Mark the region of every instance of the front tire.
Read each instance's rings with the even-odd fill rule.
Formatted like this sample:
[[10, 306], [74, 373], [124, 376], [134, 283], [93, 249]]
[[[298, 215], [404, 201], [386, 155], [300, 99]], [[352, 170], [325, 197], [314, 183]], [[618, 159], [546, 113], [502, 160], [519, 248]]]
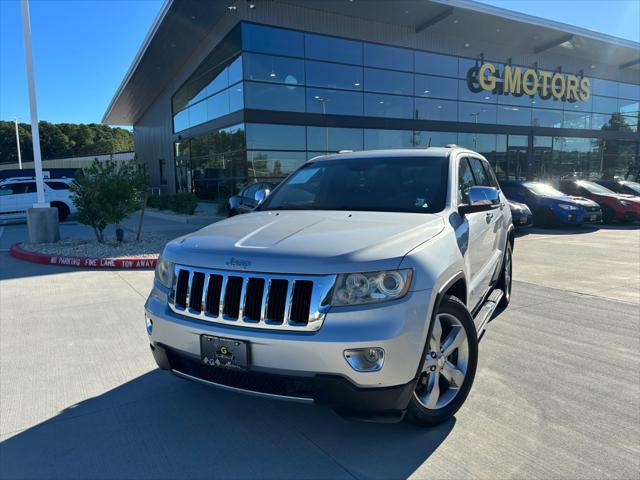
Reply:
[[613, 223], [615, 215], [615, 213], [613, 209], [607, 205], [603, 205], [602, 208], [602, 219], [603, 223], [608, 224], [609, 224]]
[[473, 383], [477, 366], [478, 348], [476, 329], [471, 316], [463, 303], [454, 296], [445, 296], [439, 306], [425, 350], [426, 354], [422, 361], [420, 374], [415, 389], [408, 406], [405, 418], [410, 422], [426, 427], [434, 426], [451, 418], [464, 403]]
[[555, 218], [553, 213], [550, 209], [546, 208], [541, 208], [537, 213], [537, 215], [534, 215], [534, 226], [544, 228], [553, 228], [556, 224]]

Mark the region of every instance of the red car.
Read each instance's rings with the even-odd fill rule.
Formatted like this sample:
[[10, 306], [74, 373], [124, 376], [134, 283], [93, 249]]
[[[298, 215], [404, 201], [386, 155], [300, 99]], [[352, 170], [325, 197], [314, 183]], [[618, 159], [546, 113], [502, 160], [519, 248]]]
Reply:
[[564, 180], [560, 182], [559, 189], [566, 194], [580, 196], [588, 198], [598, 203], [601, 207], [603, 214], [603, 222], [608, 223], [614, 221], [618, 221], [628, 223], [640, 219], [640, 199], [631, 195], [620, 194], [594, 182], [581, 180]]

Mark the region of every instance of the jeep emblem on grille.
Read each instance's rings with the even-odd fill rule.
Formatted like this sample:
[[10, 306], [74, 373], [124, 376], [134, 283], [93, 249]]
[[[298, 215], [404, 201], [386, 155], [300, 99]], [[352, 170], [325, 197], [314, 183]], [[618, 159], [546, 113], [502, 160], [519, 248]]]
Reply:
[[235, 267], [239, 268], [246, 269], [251, 265], [251, 261], [248, 260], [238, 259], [231, 257], [226, 263], [227, 266], [231, 267]]

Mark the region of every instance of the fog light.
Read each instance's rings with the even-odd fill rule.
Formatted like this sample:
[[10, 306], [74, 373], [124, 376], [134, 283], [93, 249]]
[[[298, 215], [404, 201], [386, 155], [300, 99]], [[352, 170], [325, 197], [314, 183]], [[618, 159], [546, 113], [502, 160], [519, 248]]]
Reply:
[[153, 327], [153, 322], [145, 313], [145, 317], [146, 329], [148, 334], [151, 335]]
[[344, 351], [344, 356], [346, 360], [353, 369], [360, 372], [372, 372], [380, 370], [382, 368], [384, 360], [384, 349], [377, 347], [369, 347], [371, 348], [350, 349]]

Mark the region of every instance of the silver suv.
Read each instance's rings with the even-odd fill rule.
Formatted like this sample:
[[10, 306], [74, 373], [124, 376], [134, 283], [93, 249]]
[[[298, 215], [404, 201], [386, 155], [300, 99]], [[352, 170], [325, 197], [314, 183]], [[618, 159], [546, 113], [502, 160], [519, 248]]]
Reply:
[[452, 416], [465, 401], [474, 380], [478, 354], [478, 339], [497, 306], [506, 307], [510, 300], [513, 230], [510, 210], [487, 161], [474, 151], [454, 147], [343, 153], [314, 158], [295, 171], [268, 196], [266, 190], [255, 193], [260, 205], [250, 214], [230, 218], [170, 242], [159, 259], [153, 289], [146, 303], [146, 320], [152, 351], [158, 366], [184, 378], [238, 392], [329, 406], [348, 417], [384, 420], [407, 419], [422, 425], [434, 425]]

